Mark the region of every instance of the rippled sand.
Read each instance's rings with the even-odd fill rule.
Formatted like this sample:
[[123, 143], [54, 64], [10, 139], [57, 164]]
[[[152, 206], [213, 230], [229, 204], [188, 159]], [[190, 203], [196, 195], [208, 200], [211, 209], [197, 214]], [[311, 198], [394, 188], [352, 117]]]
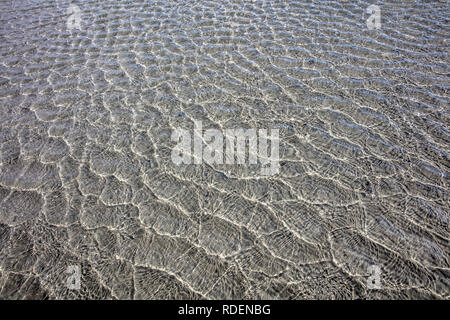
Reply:
[[[450, 148], [449, 79], [449, 3], [444, 1], [381, 1], [381, 30], [368, 30], [366, 8], [376, 1], [292, 1], [288, 0], [172, 1], [75, 1], [81, 10], [82, 30], [67, 30], [69, 0], [50, 1], [0, 1], [0, 298], [53, 299], [202, 299], [449, 298], [449, 156]], [[171, 160], [171, 132], [176, 128], [193, 129], [193, 120], [202, 120], [204, 128], [278, 128], [280, 132], [280, 173], [263, 178], [246, 165], [175, 165]], [[81, 290], [67, 288], [68, 266], [81, 267]], [[380, 289], [371, 289], [368, 283], [371, 265], [380, 267]]]

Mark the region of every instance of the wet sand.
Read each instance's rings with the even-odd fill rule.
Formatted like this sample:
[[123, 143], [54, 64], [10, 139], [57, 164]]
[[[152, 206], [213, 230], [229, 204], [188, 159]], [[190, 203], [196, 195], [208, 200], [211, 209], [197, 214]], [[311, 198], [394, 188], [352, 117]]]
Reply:
[[[450, 5], [444, 1], [380, 1], [381, 28], [368, 30], [366, 9], [376, 1], [292, 1], [288, 0], [222, 1], [108, 1], [92, 0], [72, 2], [80, 8], [81, 30], [67, 28], [69, 1], [26, 1], [0, 1], [0, 299], [440, 299], [449, 297], [449, 186], [450, 168], [449, 21]], [[261, 177], [259, 168], [245, 165], [175, 165], [171, 159], [173, 131], [178, 128], [193, 130], [193, 121], [202, 121], [203, 127], [223, 130], [231, 128], [279, 129], [280, 172]], [[70, 288], [68, 268], [80, 269], [80, 290]]]

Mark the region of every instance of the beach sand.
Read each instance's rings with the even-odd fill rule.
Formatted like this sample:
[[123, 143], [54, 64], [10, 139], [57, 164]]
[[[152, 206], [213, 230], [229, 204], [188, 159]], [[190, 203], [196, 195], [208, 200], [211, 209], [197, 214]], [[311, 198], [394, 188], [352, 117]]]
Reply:
[[[449, 77], [449, 3], [444, 1], [292, 1], [288, 0], [166, 1], [0, 1], [0, 299], [440, 299], [449, 297], [449, 154], [450, 150]], [[279, 172], [262, 176], [259, 164], [175, 164], [171, 155], [176, 144], [171, 137], [175, 129], [194, 130], [194, 121], [201, 121], [203, 129], [263, 129], [279, 131]], [[379, 12], [380, 21], [370, 16]]]

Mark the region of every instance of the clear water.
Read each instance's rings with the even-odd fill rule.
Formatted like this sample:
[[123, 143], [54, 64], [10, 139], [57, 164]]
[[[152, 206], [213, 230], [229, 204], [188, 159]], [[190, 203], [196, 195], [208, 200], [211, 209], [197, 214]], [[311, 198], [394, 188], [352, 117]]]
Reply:
[[[344, 299], [363, 298], [374, 299], [449, 298], [449, 179], [450, 175], [449, 52], [449, 3], [445, 1], [380, 1], [381, 29], [368, 30], [366, 8], [377, 1], [292, 1], [288, 0], [138, 1], [75, 1], [81, 12], [81, 30], [67, 28], [69, 1], [19, 1], [0, 1], [0, 297], [6, 299], [180, 299]], [[262, 178], [246, 165], [175, 165], [171, 160], [171, 132], [176, 128], [192, 129], [194, 120], [202, 121], [204, 128], [278, 128], [280, 132], [280, 173]], [[80, 291], [67, 287], [70, 265], [81, 269]], [[373, 266], [379, 269], [379, 289], [370, 289]]]

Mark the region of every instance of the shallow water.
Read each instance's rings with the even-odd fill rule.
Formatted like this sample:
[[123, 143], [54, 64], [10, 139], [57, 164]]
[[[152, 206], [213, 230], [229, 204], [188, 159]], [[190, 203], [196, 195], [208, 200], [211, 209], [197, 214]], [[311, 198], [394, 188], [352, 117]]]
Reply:
[[[204, 299], [449, 298], [449, 186], [450, 168], [449, 21], [450, 5], [444, 1], [381, 1], [381, 29], [368, 30], [366, 9], [376, 1], [237, 1], [138, 1], [75, 1], [81, 11], [81, 30], [67, 28], [69, 0], [50, 1], [1, 1], [0, 13], [0, 298], [53, 299]], [[265, 177], [247, 165], [175, 165], [171, 159], [173, 129], [192, 129], [194, 120], [202, 121], [204, 128], [278, 128], [280, 133], [280, 173]], [[70, 265], [81, 268], [80, 291], [67, 286]], [[379, 270], [379, 289], [370, 288], [373, 265]]]

